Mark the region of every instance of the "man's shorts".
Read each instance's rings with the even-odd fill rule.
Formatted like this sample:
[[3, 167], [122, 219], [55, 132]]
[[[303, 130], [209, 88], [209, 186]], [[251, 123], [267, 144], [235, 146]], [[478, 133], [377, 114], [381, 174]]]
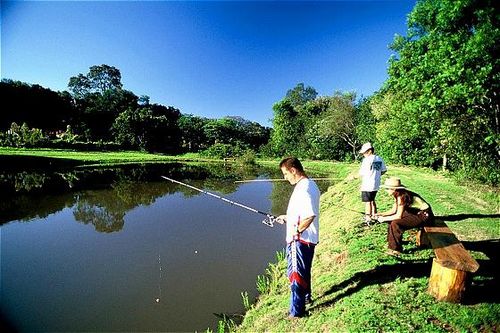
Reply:
[[361, 198], [362, 202], [369, 202], [374, 201], [377, 193], [377, 191], [361, 191]]

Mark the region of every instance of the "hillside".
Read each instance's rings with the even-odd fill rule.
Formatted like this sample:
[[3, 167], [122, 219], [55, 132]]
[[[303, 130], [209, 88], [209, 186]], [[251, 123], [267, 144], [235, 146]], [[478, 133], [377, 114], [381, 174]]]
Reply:
[[[409, 188], [419, 193], [431, 203], [436, 216], [441, 216], [480, 264], [480, 269], [473, 277], [471, 285], [462, 304], [453, 304], [435, 301], [426, 291], [434, 254], [432, 249], [418, 249], [415, 244], [415, 232], [405, 232], [405, 252], [400, 259], [386, 255], [386, 225], [379, 224], [368, 227], [361, 223], [361, 215], [351, 210], [362, 210], [358, 189], [359, 181], [342, 181], [331, 187], [321, 196], [321, 243], [317, 246], [313, 267], [313, 290], [314, 304], [308, 308], [310, 313], [309, 317], [291, 321], [287, 319], [289, 288], [285, 273], [286, 262], [283, 258], [268, 267], [266, 289], [262, 286], [263, 277], [259, 277], [260, 290], [267, 289], [250, 308], [241, 324], [235, 330], [245, 332], [260, 332], [264, 331], [281, 332], [298, 331], [351, 332], [496, 332], [500, 327], [500, 296], [491, 290], [499, 290], [499, 277], [495, 270], [499, 263], [500, 235], [500, 210], [498, 189], [457, 185], [451, 180], [431, 171], [404, 167], [390, 167], [389, 176], [399, 176]], [[386, 210], [392, 203], [387, 194], [380, 190], [377, 199], [379, 210]], [[356, 166], [343, 164], [341, 175], [356, 171]], [[305, 162], [306, 167], [314, 167]]]

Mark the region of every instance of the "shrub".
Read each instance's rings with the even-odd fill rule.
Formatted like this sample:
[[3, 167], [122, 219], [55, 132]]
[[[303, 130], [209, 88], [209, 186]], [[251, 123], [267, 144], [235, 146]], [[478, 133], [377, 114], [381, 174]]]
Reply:
[[33, 147], [42, 145], [49, 140], [43, 133], [41, 129], [33, 128], [30, 129], [26, 123], [23, 123], [21, 127], [17, 123], [13, 122], [9, 130], [0, 136], [0, 145], [6, 146], [19, 147]]

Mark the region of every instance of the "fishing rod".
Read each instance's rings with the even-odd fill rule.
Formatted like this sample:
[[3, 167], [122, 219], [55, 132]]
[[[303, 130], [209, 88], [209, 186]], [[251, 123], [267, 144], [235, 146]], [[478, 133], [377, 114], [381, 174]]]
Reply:
[[[239, 183], [258, 182], [274, 182], [287, 181], [286, 179], [282, 178], [274, 178], [270, 179], [257, 179], [245, 180], [241, 180], [235, 181], [235, 183]], [[318, 181], [338, 180], [342, 180], [338, 178], [310, 178], [311, 180]]]
[[273, 227], [278, 218], [275, 216], [256, 209], [234, 201], [228, 199], [210, 192], [201, 189], [191, 185], [181, 182], [165, 176], [160, 176], [163, 178], [174, 183], [190, 188], [199, 192], [216, 198], [228, 203], [262, 215], [264, 215], [267, 217], [261, 222], [269, 227]]
[[366, 214], [367, 213], [356, 210], [351, 209], [332, 202], [330, 202], [330, 204], [339, 208], [343, 208], [342, 209], [357, 213], [359, 214], [366, 215]]
[[[363, 215], [363, 216], [367, 216], [368, 215], [364, 212], [359, 211], [348, 208], [347, 207], [338, 205], [334, 203], [330, 203], [333, 205], [339, 208]], [[363, 223], [364, 221], [367, 226], [375, 225], [373, 224], [382, 223], [377, 219], [373, 219], [375, 218], [370, 217], [370, 220], [367, 220], [363, 218]]]

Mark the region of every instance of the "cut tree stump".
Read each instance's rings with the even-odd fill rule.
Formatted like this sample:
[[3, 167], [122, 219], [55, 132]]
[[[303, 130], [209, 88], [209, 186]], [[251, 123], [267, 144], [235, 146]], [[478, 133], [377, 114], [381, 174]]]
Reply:
[[437, 300], [458, 303], [461, 301], [469, 280], [468, 275], [477, 271], [480, 266], [445, 223], [440, 220], [436, 220], [433, 225], [425, 226], [417, 238], [417, 242], [422, 242], [422, 240], [427, 240], [434, 250], [435, 255], [432, 266], [428, 289], [428, 293], [435, 297]]

